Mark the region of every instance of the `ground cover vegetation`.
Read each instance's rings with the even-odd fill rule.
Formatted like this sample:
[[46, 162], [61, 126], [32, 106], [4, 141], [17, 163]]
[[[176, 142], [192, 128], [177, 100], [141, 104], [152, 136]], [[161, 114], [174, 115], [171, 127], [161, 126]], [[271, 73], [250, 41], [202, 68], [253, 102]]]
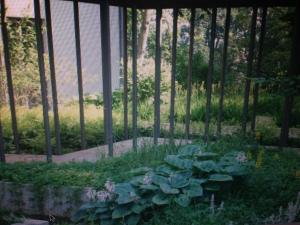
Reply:
[[[140, 189], [146, 175], [137, 178], [137, 174], [144, 174], [169, 177], [166, 173], [171, 170], [177, 175], [182, 173], [181, 166], [187, 166], [192, 158], [194, 162], [192, 176], [200, 176], [194, 179], [205, 179], [215, 173], [216, 165], [220, 165], [221, 160], [226, 155], [239, 152], [239, 156], [235, 155], [230, 162], [224, 164], [229, 170], [217, 173], [227, 174], [226, 178], [233, 176], [234, 180], [230, 188], [222, 184], [222, 191], [204, 195], [192, 200], [188, 206], [184, 207], [178, 205], [174, 199], [178, 198], [177, 189], [182, 193], [191, 193], [184, 189], [190, 187], [184, 185], [178, 188], [168, 188], [163, 183], [155, 184], [153, 179], [153, 184], [149, 185], [163, 196], [163, 200], [158, 197], [159, 203], [166, 203], [166, 199], [172, 203], [161, 206], [149, 207], [144, 213], [140, 213], [139, 224], [168, 224], [172, 225], [181, 224], [243, 224], [271, 224], [281, 222], [286, 222], [293, 217], [295, 221], [299, 220], [299, 211], [291, 210], [296, 204], [297, 194], [300, 190], [299, 165], [299, 155], [288, 150], [280, 151], [273, 151], [265, 149], [250, 138], [245, 138], [230, 136], [206, 145], [201, 141], [193, 143], [197, 146], [201, 146], [202, 152], [199, 158], [190, 157], [190, 153], [196, 154], [193, 146], [177, 147], [168, 145], [141, 149], [137, 152], [130, 152], [120, 157], [102, 159], [96, 163], [71, 163], [60, 165], [42, 163], [18, 164], [0, 164], [0, 181], [12, 181], [17, 184], [32, 183], [36, 185], [37, 189], [43, 190], [46, 185], [61, 186], [76, 186], [80, 187], [89, 186], [96, 187], [98, 191], [108, 191], [108, 181], [115, 185], [116, 196], [112, 198], [115, 203], [120, 195], [124, 201], [130, 199], [126, 189], [120, 188], [124, 186], [131, 184], [135, 191]], [[80, 215], [90, 220], [90, 224], [100, 219], [99, 215], [94, 215], [92, 209], [97, 202], [93, 201], [90, 209], [86, 206], [86, 211], [82, 211]], [[241, 161], [250, 166], [245, 175], [242, 179], [237, 179], [235, 172], [239, 171]], [[128, 217], [119, 216], [117, 220], [123, 222], [127, 221]], [[205, 183], [203, 183], [203, 193], [207, 193]], [[186, 198], [180, 198], [179, 203], [185, 203]], [[202, 158], [208, 152], [214, 153]], [[101, 210], [103, 204], [98, 202]], [[210, 157], [217, 157], [213, 160], [209, 160]], [[233, 161], [235, 166], [229, 167]], [[177, 181], [184, 182], [185, 178]], [[197, 188], [197, 194], [201, 189]], [[162, 169], [163, 173], [157, 172]], [[162, 178], [159, 182], [166, 179]]]

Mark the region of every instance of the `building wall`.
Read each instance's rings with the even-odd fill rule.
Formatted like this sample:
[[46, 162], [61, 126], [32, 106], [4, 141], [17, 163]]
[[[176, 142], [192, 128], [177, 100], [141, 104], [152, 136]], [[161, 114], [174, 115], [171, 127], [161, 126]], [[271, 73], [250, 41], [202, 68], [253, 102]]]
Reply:
[[[57, 0], [50, 0], [51, 7], [54, 53], [56, 71], [58, 98], [59, 102], [63, 102], [78, 98], [77, 74], [74, 25], [73, 3], [69, 1]], [[101, 47], [100, 16], [100, 4], [79, 3], [80, 36], [81, 40], [81, 48], [83, 79], [83, 90], [85, 95], [93, 95], [102, 93], [102, 70]], [[112, 90], [119, 88], [120, 84], [120, 10], [116, 7], [110, 7], [111, 48]], [[16, 18], [27, 17], [34, 18], [33, 4], [33, 0], [6, 0], [7, 16], [11, 18]], [[41, 18], [45, 18], [44, 0], [40, 0], [41, 6]], [[46, 29], [44, 35], [44, 40], [45, 50], [47, 54], [47, 46]], [[49, 93], [51, 90], [51, 86], [49, 82], [48, 87]]]
[[[57, 73], [57, 83], [59, 96], [61, 101], [78, 95], [75, 46], [74, 23], [73, 18], [73, 3], [59, 0], [51, 0], [53, 34], [55, 61]], [[83, 75], [83, 86], [84, 94], [98, 94], [102, 92], [102, 69], [101, 48], [100, 15], [100, 6], [95, 4], [79, 3], [80, 32]], [[111, 43], [112, 90], [117, 89], [120, 85], [120, 37], [119, 12], [119, 8], [115, 7], [110, 7]]]

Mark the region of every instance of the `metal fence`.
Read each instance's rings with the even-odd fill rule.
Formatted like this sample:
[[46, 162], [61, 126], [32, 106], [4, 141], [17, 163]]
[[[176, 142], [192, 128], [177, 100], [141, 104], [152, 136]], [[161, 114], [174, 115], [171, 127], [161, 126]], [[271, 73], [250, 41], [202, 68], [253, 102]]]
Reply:
[[[231, 13], [231, 7], [252, 7], [252, 14], [247, 63], [247, 77], [251, 78], [254, 70], [258, 73], [261, 69], [262, 52], [266, 26], [267, 8], [277, 6], [296, 7], [296, 16], [294, 26], [293, 46], [292, 46], [290, 66], [287, 76], [292, 76], [299, 73], [299, 41], [300, 37], [299, 33], [300, 25], [299, 1], [286, 0], [262, 1], [246, 1], [242, 0], [228, 1], [220, 1], [216, 0], [208, 1], [166, 1], [162, 2], [156, 1], [136, 1], [107, 0], [99, 1], [87, 0], [81, 2], [93, 3], [93, 7], [100, 7], [100, 22], [101, 36], [99, 41], [102, 47], [101, 52], [103, 83], [104, 117], [105, 141], [108, 146], [108, 154], [113, 157], [113, 130], [112, 107], [112, 82], [111, 41], [110, 6], [123, 7], [123, 36], [127, 37], [129, 29], [131, 29], [132, 63], [132, 134], [133, 148], [136, 149], [138, 132], [137, 125], [138, 112], [137, 83], [137, 9], [142, 8], [151, 8], [156, 10], [155, 55], [155, 80], [154, 113], [154, 144], [157, 144], [160, 136], [160, 113], [161, 52], [160, 37], [160, 24], [163, 8], [173, 8], [173, 22], [171, 76], [170, 123], [171, 141], [174, 136], [174, 119], [175, 91], [177, 28], [178, 13], [180, 8], [191, 8], [189, 55], [187, 77], [187, 89], [185, 131], [186, 138], [190, 138], [190, 123], [193, 53], [194, 44], [195, 8], [212, 8], [209, 49], [209, 65], [207, 77], [205, 125], [205, 139], [209, 140], [213, 68], [214, 64], [214, 54], [217, 8], [226, 8], [224, 43], [222, 59], [221, 86], [217, 124], [217, 135], [221, 136], [221, 130], [224, 93], [227, 70], [227, 52]], [[47, 160], [51, 161], [52, 154], [47, 96], [47, 83], [45, 78], [44, 49], [40, 1], [34, 0], [34, 8], [39, 71], [45, 133]], [[58, 155], [61, 151], [59, 114], [58, 109], [56, 71], [54, 59], [53, 34], [50, 0], [44, 0], [47, 35], [47, 43], [49, 56], [51, 87], [55, 128], [55, 138]], [[83, 101], [82, 58], [81, 46], [83, 41], [80, 37], [80, 27], [78, 5], [80, 0], [72, 0], [74, 25], [75, 29], [76, 57], [80, 115], [80, 140], [82, 149], [86, 148], [85, 122]], [[14, 142], [17, 150], [19, 150], [19, 139], [10, 62], [9, 43], [5, 15], [5, 1], [1, 0], [1, 24], [3, 40], [5, 64]], [[124, 79], [123, 85], [124, 95], [124, 134], [127, 139], [129, 131], [128, 72], [128, 38], [123, 38], [122, 42], [124, 50], [122, 71]], [[283, 105], [284, 115], [281, 132], [281, 145], [286, 145], [288, 139], [289, 123], [292, 105], [291, 96], [287, 96]], [[245, 86], [242, 127], [242, 131], [246, 133], [251, 79], [246, 79]], [[262, 8], [262, 21], [258, 47], [258, 55], [256, 68], [253, 67], [257, 17], [258, 8]], [[257, 106], [259, 85], [254, 84], [254, 112], [252, 118], [251, 129], [255, 131], [256, 104]], [[2, 137], [0, 131], [1, 145], [1, 161], [5, 160]], [[127, 7], [132, 9], [132, 19], [127, 16]], [[131, 19], [131, 27], [127, 27], [127, 21]]]

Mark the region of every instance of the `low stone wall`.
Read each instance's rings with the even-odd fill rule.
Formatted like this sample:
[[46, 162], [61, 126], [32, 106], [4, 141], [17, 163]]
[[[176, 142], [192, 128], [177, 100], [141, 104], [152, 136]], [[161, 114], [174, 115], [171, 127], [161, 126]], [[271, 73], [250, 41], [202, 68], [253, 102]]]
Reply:
[[51, 186], [37, 187], [31, 184], [16, 184], [12, 182], [6, 182], [0, 181], [0, 209], [23, 213], [27, 215], [37, 215], [61, 217], [69, 217], [84, 203], [88, 201], [87, 193], [93, 189], [91, 188], [65, 187], [53, 187]]

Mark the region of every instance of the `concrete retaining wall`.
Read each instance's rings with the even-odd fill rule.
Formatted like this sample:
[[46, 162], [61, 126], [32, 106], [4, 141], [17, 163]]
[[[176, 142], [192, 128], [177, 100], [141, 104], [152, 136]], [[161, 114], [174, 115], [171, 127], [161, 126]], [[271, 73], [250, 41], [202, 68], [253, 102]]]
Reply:
[[41, 215], [48, 216], [50, 215], [58, 217], [69, 217], [84, 203], [88, 201], [87, 194], [92, 188], [64, 187], [53, 187], [49, 186], [41, 187], [37, 187], [31, 184], [17, 184], [10, 182], [6, 182], [0, 181], [0, 209], [23, 213], [27, 215]]

